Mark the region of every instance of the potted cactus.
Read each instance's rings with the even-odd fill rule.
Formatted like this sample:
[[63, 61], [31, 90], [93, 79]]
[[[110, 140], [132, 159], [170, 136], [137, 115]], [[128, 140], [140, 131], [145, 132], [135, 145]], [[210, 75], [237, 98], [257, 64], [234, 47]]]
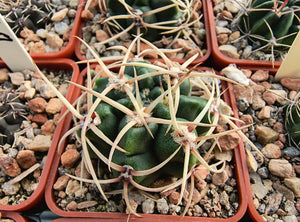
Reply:
[[[157, 202], [158, 207], [155, 211], [166, 214], [168, 210], [161, 208], [172, 193], [173, 197], [173, 205], [177, 210], [172, 210], [174, 215], [187, 215], [202, 216], [205, 221], [215, 221], [217, 217], [223, 217], [227, 220], [239, 220], [244, 214], [244, 198], [239, 195], [235, 211], [228, 201], [226, 210], [214, 210], [211, 205], [203, 212], [193, 213], [200, 206], [195, 203], [200, 183], [206, 187], [206, 178], [210, 173], [213, 181], [219, 176], [228, 182], [228, 168], [226, 162], [230, 163], [234, 159], [236, 181], [239, 194], [243, 193], [243, 181], [240, 181], [238, 151], [235, 147], [240, 141], [241, 129], [235, 126], [230, 116], [231, 109], [221, 98], [219, 79], [234, 82], [211, 71], [207, 72], [187, 67], [198, 55], [182, 64], [172, 61], [161, 51], [147, 40], [138, 36], [132, 42], [122, 60], [106, 66], [102, 60], [91, 50], [100, 65], [100, 69], [91, 69], [89, 63], [83, 73], [86, 77], [86, 86], [75, 84], [83, 92], [73, 105], [64, 102], [73, 116], [74, 126], [70, 129], [66, 129], [54, 161], [53, 168], [46, 191], [46, 201], [52, 212], [65, 217], [91, 217], [120, 219], [125, 216], [125, 211], [136, 220], [153, 220], [153, 217], [162, 218], [166, 221], [177, 217], [169, 215], [150, 215], [154, 210], [140, 210], [133, 195], [143, 194], [140, 198], [150, 197], [144, 204]], [[151, 63], [141, 58], [131, 56], [131, 49], [138, 40], [148, 45], [163, 58], [164, 62]], [[78, 184], [78, 190], [70, 193], [71, 184]], [[77, 157], [70, 162], [65, 159], [72, 154]], [[230, 138], [230, 143], [226, 145], [221, 141]], [[193, 221], [193, 217], [187, 216], [183, 219]], [[62, 150], [68, 143], [73, 145], [68, 145], [66, 151]], [[117, 210], [124, 213], [111, 213]], [[222, 192], [222, 188], [213, 188]], [[224, 211], [233, 213], [230, 216]], [[76, 194], [79, 198], [76, 204]], [[88, 43], [82, 42], [89, 48]], [[87, 194], [90, 198], [84, 199]], [[75, 164], [77, 169], [75, 174]]]
[[220, 2], [214, 1], [208, 1], [208, 9], [210, 26], [212, 34], [213, 57], [216, 62], [220, 61], [223, 67], [229, 64], [237, 64], [241, 66], [247, 65], [274, 68], [278, 68], [288, 51], [298, 32], [299, 20], [299, 2], [292, 0], [281, 1], [273, 0], [268, 1], [250, 0], [246, 1], [234, 0], [228, 0]]
[[69, 1], [65, 4], [48, 0], [26, 0], [14, 1], [0, 0], [0, 12], [25, 48], [32, 58], [41, 59], [63, 57], [70, 57], [74, 54], [75, 36], [78, 34], [80, 18], [80, 13], [83, 8], [83, 3], [79, 0], [75, 0]]
[[[0, 139], [1, 149], [0, 167], [1, 167], [1, 198], [0, 210], [17, 212], [22, 211], [37, 210], [44, 199], [44, 193], [47, 179], [50, 171], [55, 149], [59, 140], [62, 129], [62, 126], [56, 126], [62, 106], [58, 103], [55, 95], [39, 77], [35, 72], [27, 70], [20, 72], [10, 72], [6, 67], [4, 63], [1, 63], [1, 74], [2, 78], [1, 85], [1, 135]], [[67, 84], [62, 82], [67, 78], [75, 81], [79, 73], [79, 68], [72, 60], [66, 59], [55, 59], [50, 61], [46, 60], [37, 60], [36, 63], [39, 68], [44, 71], [57, 87], [60, 85], [62, 92], [70, 102], [73, 91], [73, 86], [69, 88], [69, 92], [66, 96], [67, 88], [61, 87]], [[56, 80], [60, 77], [60, 81]]]
[[[127, 48], [135, 36], [139, 35], [151, 42], [159, 48], [163, 49], [168, 57], [182, 63], [198, 52], [198, 58], [192, 63], [203, 63], [208, 59], [211, 50], [209, 44], [209, 33], [204, 30], [208, 26], [205, 16], [202, 12], [202, 1], [172, 1], [168, 0], [160, 1], [155, 0], [147, 1], [125, 1], [110, 0], [104, 1], [100, 5], [94, 1], [87, 1], [84, 9], [82, 13], [82, 27], [79, 36], [85, 41], [102, 57], [104, 61], [118, 59], [124, 54], [123, 49], [124, 44]], [[133, 53], [144, 57], [148, 59], [158, 59], [159, 55], [154, 52], [144, 43], [139, 43], [133, 49]], [[81, 60], [90, 59], [94, 59], [87, 47], [78, 40], [75, 52], [77, 57]]]
[[[299, 207], [298, 192], [295, 185], [299, 183], [299, 164], [297, 160], [300, 154], [299, 149], [299, 79], [282, 78], [279, 83], [274, 81], [274, 73], [272, 69], [249, 69], [249, 67], [243, 67], [242, 73], [247, 74], [248, 78], [251, 82], [250, 86], [246, 88], [235, 86], [229, 88], [232, 93], [232, 107], [235, 112], [234, 116], [245, 122], [240, 125], [252, 124], [245, 132], [251, 142], [255, 144], [259, 151], [254, 150], [246, 143], [240, 143], [241, 153], [242, 163], [244, 170], [245, 181], [248, 192], [248, 212], [254, 221], [279, 220], [287, 220], [291, 221], [296, 220], [299, 214]], [[254, 92], [251, 97], [251, 91]]]

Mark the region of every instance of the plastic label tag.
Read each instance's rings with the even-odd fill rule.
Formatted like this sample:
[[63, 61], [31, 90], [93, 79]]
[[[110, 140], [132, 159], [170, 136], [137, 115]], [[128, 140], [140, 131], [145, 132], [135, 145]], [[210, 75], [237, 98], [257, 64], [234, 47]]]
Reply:
[[0, 15], [0, 57], [13, 72], [20, 71], [27, 69], [34, 71], [36, 70], [34, 63], [32, 59], [18, 39], [12, 30], [7, 23], [2, 15]]
[[299, 31], [286, 57], [283, 61], [277, 72], [275, 76], [275, 80], [277, 81], [283, 78], [287, 77], [300, 79], [300, 64], [299, 60], [300, 56], [300, 33]]

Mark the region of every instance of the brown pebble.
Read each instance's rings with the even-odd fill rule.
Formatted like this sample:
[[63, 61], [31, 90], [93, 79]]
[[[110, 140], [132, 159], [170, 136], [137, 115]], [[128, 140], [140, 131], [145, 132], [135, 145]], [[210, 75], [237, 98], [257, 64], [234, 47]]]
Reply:
[[280, 158], [281, 154], [281, 150], [280, 147], [272, 143], [271, 143], [266, 145], [262, 148], [261, 152], [265, 155], [264, 156], [267, 158]]
[[176, 191], [172, 192], [168, 197], [169, 201], [171, 204], [176, 204], [174, 205], [178, 204], [180, 196], [180, 193]]
[[101, 42], [107, 40], [109, 37], [109, 35], [103, 30], [100, 29], [96, 31], [96, 37], [97, 41]]
[[9, 80], [9, 74], [8, 76], [9, 70], [6, 68], [0, 68], [0, 83], [4, 83], [4, 82]]
[[58, 193], [58, 197], [61, 198], [65, 198], [66, 197], [66, 193], [64, 191], [60, 190]]
[[51, 99], [50, 99], [45, 109], [48, 114], [53, 114], [60, 113], [61, 109], [62, 109], [63, 105], [62, 101], [58, 98], [53, 98]]
[[282, 142], [278, 140], [273, 143], [273, 144], [277, 146], [281, 149], [285, 148], [284, 147], [284, 143], [282, 143]]
[[70, 150], [66, 150], [61, 156], [61, 163], [64, 167], [69, 168], [71, 168], [76, 162], [80, 157], [80, 153], [75, 149], [68, 149]]
[[234, 149], [239, 143], [240, 141], [240, 137], [238, 133], [234, 132], [233, 132], [226, 135], [219, 137], [218, 141], [220, 146], [223, 151], [226, 151]]
[[223, 45], [227, 43], [228, 41], [228, 35], [226, 33], [222, 33], [218, 35], [217, 38], [219, 45]]
[[0, 166], [4, 173], [9, 176], [11, 177], [15, 177], [21, 173], [21, 170], [16, 160], [13, 158], [7, 155], [2, 155], [4, 154], [0, 155]]
[[69, 211], [73, 211], [77, 210], [77, 206], [78, 206], [76, 202], [75, 201], [71, 201], [66, 207], [67, 210]]
[[299, 91], [300, 87], [300, 79], [286, 78], [282, 78], [280, 81], [282, 85], [290, 90]]
[[33, 115], [31, 121], [37, 123], [38, 125], [42, 125], [48, 121], [48, 119], [47, 115], [43, 113], [44, 114], [40, 113], [36, 113], [38, 114]]
[[212, 177], [212, 183], [217, 186], [223, 185], [227, 180], [229, 178], [227, 173], [228, 172], [224, 171], [220, 173], [214, 173]]
[[28, 150], [21, 150], [18, 152], [17, 159], [16, 157], [17, 162], [22, 169], [27, 169], [34, 165], [37, 162], [34, 151]]
[[251, 79], [252, 81], [256, 82], [260, 82], [268, 80], [269, 76], [269, 72], [265, 70], [260, 70], [256, 71], [256, 72], [252, 74]]
[[53, 120], [47, 120], [41, 127], [41, 131], [43, 135], [53, 135], [55, 128], [55, 126]]
[[259, 112], [257, 116], [259, 119], [269, 119], [271, 115], [271, 113], [273, 110], [273, 108], [269, 106], [264, 106]]
[[34, 43], [30, 48], [29, 53], [46, 53], [46, 48], [43, 42], [41, 41]]
[[95, 206], [99, 203], [96, 201], [84, 201], [77, 204], [77, 206], [78, 209], [83, 209]]
[[53, 186], [53, 189], [56, 190], [61, 190], [65, 189], [67, 185], [69, 180], [69, 176], [65, 175], [61, 176], [56, 180], [56, 181]]
[[226, 10], [223, 10], [220, 15], [220, 19], [225, 20], [229, 20], [233, 18], [233, 15], [231, 14], [232, 13]]
[[86, 21], [91, 20], [92, 20], [94, 16], [92, 12], [90, 10], [86, 9], [87, 10], [83, 10], [81, 14], [81, 18]]
[[33, 99], [32, 99], [28, 102], [28, 106], [30, 110], [36, 113], [43, 113], [45, 110], [47, 103], [45, 99], [41, 97], [37, 97]]
[[269, 91], [265, 91], [262, 95], [263, 100], [269, 105], [272, 105], [276, 102], [277, 96], [273, 93]]
[[270, 89], [271, 88], [271, 84], [269, 82], [265, 81], [258, 84], [262, 86], [266, 89]]

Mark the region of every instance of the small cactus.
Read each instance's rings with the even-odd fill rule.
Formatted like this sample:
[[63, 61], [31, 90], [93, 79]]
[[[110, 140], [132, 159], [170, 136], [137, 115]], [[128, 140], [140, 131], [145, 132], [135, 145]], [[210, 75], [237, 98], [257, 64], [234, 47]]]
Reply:
[[299, 21], [300, 11], [300, 0], [284, 0], [286, 1], [270, 0], [265, 1], [263, 0], [250, 0], [247, 6], [242, 7], [242, 10], [240, 10], [238, 18], [238, 23], [241, 30], [248, 37], [250, 41], [255, 42], [259, 42], [260, 46], [255, 50], [264, 50], [272, 53], [273, 58], [271, 59], [274, 61], [274, 50], [283, 51], [283, 50], [287, 51], [293, 42], [298, 32], [300, 23]]

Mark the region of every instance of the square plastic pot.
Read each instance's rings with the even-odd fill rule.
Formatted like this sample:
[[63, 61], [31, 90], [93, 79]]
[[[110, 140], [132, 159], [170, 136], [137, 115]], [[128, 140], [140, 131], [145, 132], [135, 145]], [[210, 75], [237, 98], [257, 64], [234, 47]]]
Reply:
[[[52, 212], [64, 218], [60, 218], [55, 221], [73, 221], [86, 220], [97, 221], [95, 220], [104, 221], [127, 221], [129, 215], [124, 213], [100, 212], [92, 212], [70, 211], [65, 211], [58, 206], [54, 193], [53, 186], [58, 176], [58, 169], [60, 165], [60, 155], [64, 152], [64, 148], [56, 152], [52, 165], [46, 188], [45, 197], [47, 205]], [[239, 206], [235, 213], [232, 217], [226, 218], [195, 217], [190, 216], [186, 216], [182, 218], [179, 216], [156, 214], [141, 214], [142, 217], [137, 217], [133, 215], [130, 215], [130, 221], [146, 221], [150, 222], [157, 221], [194, 221], [217, 222], [226, 221], [230, 222], [235, 221], [239, 221], [244, 215], [246, 211], [247, 207], [247, 195], [245, 195], [247, 191], [245, 187], [244, 182], [243, 171], [241, 166], [240, 155], [239, 147], [235, 147], [234, 152], [233, 159], [235, 172], [234, 173], [236, 181], [237, 181], [238, 197]], [[68, 131], [72, 125], [71, 119], [67, 119], [64, 124], [64, 128], [61, 134]], [[231, 96], [228, 95], [228, 93], [224, 93], [224, 101], [229, 105]], [[80, 82], [84, 82], [83, 78], [86, 74], [86, 69], [81, 72], [79, 83]], [[222, 82], [222, 88], [226, 89], [227, 83]], [[201, 70], [213, 70], [210, 68], [201, 68]], [[66, 139], [61, 146], [66, 147]], [[91, 68], [95, 67], [95, 63]], [[80, 93], [76, 93], [77, 96]], [[82, 219], [75, 219], [80, 218]]]
[[272, 61], [256, 60], [238, 59], [234, 59], [229, 57], [224, 54], [219, 50], [219, 46], [217, 38], [216, 29], [215, 17], [213, 9], [213, 5], [212, 0], [203, 0], [207, 3], [202, 6], [206, 6], [206, 10], [205, 11], [208, 15], [207, 14], [208, 20], [208, 26], [210, 30], [210, 39], [212, 50], [212, 63], [214, 68], [221, 69], [229, 65], [230, 64], [235, 64], [238, 66], [245, 66], [254, 68], [255, 67], [259, 67], [263, 69], [265, 68], [273, 70], [273, 71], [278, 69], [282, 62], [276, 61], [273, 64]]
[[[44, 200], [44, 196], [45, 188], [47, 185], [47, 181], [50, 171], [52, 167], [52, 163], [57, 145], [62, 134], [63, 127], [64, 123], [63, 119], [57, 126], [54, 133], [52, 141], [51, 146], [48, 151], [47, 158], [44, 165], [40, 178], [39, 183], [35, 190], [29, 198], [22, 202], [18, 204], [14, 205], [0, 205], [0, 211], [10, 211], [15, 212], [19, 211], [19, 212], [35, 210], [39, 208], [42, 204]], [[78, 78], [80, 72], [77, 64], [73, 60], [67, 59], [54, 59], [50, 60], [35, 60], [35, 62], [40, 69], [45, 69], [54, 71], [63, 70], [72, 71], [72, 81]], [[67, 93], [66, 97], [70, 102], [72, 99], [75, 94], [73, 85], [70, 85]], [[6, 67], [4, 63], [0, 63], [0, 68]], [[66, 110], [66, 107], [63, 107], [61, 114]]]
[[[208, 14], [205, 12], [207, 7], [206, 6], [206, 0], [202, 0], [202, 4], [203, 4], [202, 8], [204, 24], [206, 32], [206, 54], [202, 57], [193, 61], [191, 64], [191, 65], [195, 65], [202, 64], [202, 65], [207, 63], [211, 55], [212, 50], [210, 36], [211, 35], [210, 32], [208, 20]], [[82, 44], [80, 40], [76, 39], [75, 44], [75, 54], [78, 59], [82, 61], [86, 60], [86, 57], [80, 52], [80, 48], [81, 44]], [[86, 23], [85, 21], [81, 19], [80, 24], [80, 26], [78, 34], [79, 37], [82, 38], [82, 27], [83, 29], [86, 25]], [[172, 59], [170, 60], [175, 61], [181, 64], [182, 64], [187, 60], [185, 59]], [[108, 64], [113, 62], [115, 61], [106, 61], [104, 62]], [[153, 61], [154, 61], [154, 59], [148, 59], [146, 60]], [[155, 59], [155, 61], [159, 60], [161, 59]], [[88, 0], [84, 0], [85, 2]]]

